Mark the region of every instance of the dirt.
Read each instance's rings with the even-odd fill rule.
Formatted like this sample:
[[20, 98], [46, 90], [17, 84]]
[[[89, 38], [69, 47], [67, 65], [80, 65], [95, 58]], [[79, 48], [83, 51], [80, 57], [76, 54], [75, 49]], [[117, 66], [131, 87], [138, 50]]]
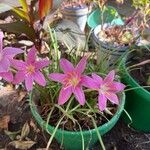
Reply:
[[[65, 130], [70, 131], [80, 131], [79, 125], [78, 125], [79, 123], [82, 129], [82, 130], [86, 130], [93, 129], [94, 127], [93, 123], [91, 118], [86, 115], [84, 115], [88, 113], [89, 112], [85, 111], [85, 114], [79, 113], [80, 112], [73, 114], [72, 113], [73, 118], [78, 121], [78, 123], [74, 123], [72, 120], [67, 117], [65, 117], [62, 121], [62, 122], [59, 127]], [[98, 127], [104, 124], [109, 120], [111, 119], [113, 115], [108, 114], [110, 113], [102, 112], [99, 111], [94, 113], [89, 113], [94, 119]], [[63, 117], [63, 113], [57, 108], [56, 107], [52, 113], [51, 117], [49, 121], [49, 124], [53, 126], [56, 126], [58, 122], [59, 119]], [[47, 106], [40, 106], [38, 107], [41, 113], [40, 113], [44, 121], [45, 120], [46, 122], [48, 115], [52, 109], [51, 107], [46, 105]], [[109, 102], [107, 104], [107, 108], [110, 112], [111, 114], [115, 114], [117, 110], [118, 106], [113, 104]], [[84, 107], [80, 107], [80, 109], [85, 108], [85, 109], [89, 107], [87, 106], [82, 106]], [[96, 100], [95, 102], [97, 103]]]
[[[149, 150], [150, 146], [150, 134], [146, 134], [134, 131], [134, 130], [129, 127], [124, 123], [122, 119], [120, 119], [120, 120], [110, 132], [103, 136], [103, 139], [106, 149], [109, 150]], [[8, 128], [9, 131], [16, 131], [21, 130], [25, 122], [28, 122], [31, 126], [31, 120], [33, 121], [31, 112], [30, 111], [29, 105], [27, 100], [23, 100], [22, 102], [18, 103], [18, 101], [14, 101], [11, 105], [8, 105], [9, 111], [7, 111], [7, 114], [12, 114], [13, 118], [9, 123]], [[45, 132], [41, 130], [41, 128], [35, 123], [37, 122], [33, 122], [37, 128], [36, 131], [30, 126], [30, 133], [28, 137], [28, 139], [35, 141], [36, 143], [33, 147], [28, 150], [36, 150], [39, 148], [46, 148], [46, 146], [50, 136]], [[4, 130], [0, 130], [0, 149], [2, 148], [6, 148], [6, 150], [17, 150], [13, 147], [8, 145], [11, 141], [9, 137], [4, 132]], [[53, 150], [60, 150], [60, 145], [55, 141], [53, 141], [53, 142], [50, 149]], [[98, 142], [95, 146], [90, 148], [90, 150], [99, 150], [100, 146]], [[6, 113], [3, 108], [3, 113], [1, 110], [1, 116]]]

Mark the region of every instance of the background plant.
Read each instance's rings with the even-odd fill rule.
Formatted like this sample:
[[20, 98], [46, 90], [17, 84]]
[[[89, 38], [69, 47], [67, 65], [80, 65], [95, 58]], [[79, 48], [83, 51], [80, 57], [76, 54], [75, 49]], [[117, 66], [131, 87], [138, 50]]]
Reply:
[[[14, 22], [4, 24], [0, 24], [0, 28], [4, 31], [16, 33], [20, 33], [19, 34], [23, 33], [33, 42], [39, 52], [41, 50], [42, 42], [43, 38], [44, 30], [42, 29], [44, 21], [49, 12], [52, 10], [53, 2], [53, 0], [44, 0], [46, 1], [40, 0], [32, 0], [30, 5], [28, 4], [26, 0], [19, 0], [21, 7], [21, 8], [16, 7], [12, 8], [12, 12], [13, 11], [16, 13]], [[36, 5], [38, 2], [38, 10], [36, 6]], [[8, 5], [7, 3], [6, 5]]]

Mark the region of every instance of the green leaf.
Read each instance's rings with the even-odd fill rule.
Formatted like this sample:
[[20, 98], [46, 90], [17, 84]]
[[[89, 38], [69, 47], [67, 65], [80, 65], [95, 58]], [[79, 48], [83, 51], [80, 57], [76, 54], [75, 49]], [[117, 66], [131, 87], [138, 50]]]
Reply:
[[30, 19], [28, 13], [26, 13], [26, 12], [22, 10], [17, 7], [13, 8], [12, 10], [22, 18], [26, 19], [29, 23], [30, 21]]
[[28, 5], [26, 1], [27, 0], [19, 0], [20, 3], [22, 7], [24, 12], [28, 13]]
[[22, 21], [15, 21], [17, 22], [2, 24], [0, 24], [0, 29], [3, 31], [14, 33], [22, 34], [22, 33], [26, 34], [26, 35], [30, 40], [34, 42], [36, 37], [35, 30], [26, 23]]

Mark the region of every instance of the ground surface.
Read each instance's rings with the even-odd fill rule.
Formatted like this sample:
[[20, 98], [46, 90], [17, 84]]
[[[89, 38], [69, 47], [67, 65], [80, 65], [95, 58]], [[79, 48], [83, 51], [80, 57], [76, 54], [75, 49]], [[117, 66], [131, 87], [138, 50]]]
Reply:
[[[5, 148], [8, 150], [15, 150], [14, 146], [11, 146], [10, 142], [14, 141], [10, 139], [11, 135], [16, 131], [18, 131], [22, 129], [23, 125], [27, 122], [30, 127], [30, 131], [26, 138], [22, 139], [25, 141], [33, 141], [37, 143], [29, 150], [38, 150], [36, 149], [42, 150], [42, 148], [45, 148], [49, 138], [49, 135], [47, 134], [38, 127], [32, 118], [32, 114], [31, 116], [29, 105], [26, 96], [22, 94], [18, 96], [18, 93], [14, 92], [10, 93], [12, 92], [2, 93], [0, 90], [0, 150], [4, 149]], [[150, 148], [150, 134], [146, 134], [137, 132], [127, 126], [121, 119], [113, 129], [103, 137], [103, 140], [107, 150], [149, 150]], [[108, 2], [110, 3], [110, 4], [117, 7], [118, 11], [123, 15], [128, 15], [132, 14], [133, 10], [130, 6], [132, 6], [131, 5], [130, 1], [125, 0], [125, 5], [116, 5], [113, 0]], [[58, 150], [60, 149], [58, 144], [54, 141], [51, 147], [52, 150]], [[99, 150], [100, 148], [99, 143], [92, 148], [94, 150]], [[6, 133], [3, 128], [10, 130], [13, 133]], [[16, 139], [20, 139], [19, 135]], [[1, 123], [5, 121], [5, 124]], [[7, 96], [8, 93], [11, 95]], [[19, 132], [18, 135], [20, 134]]]
[[[18, 102], [17, 98], [19, 97], [15, 96], [14, 97], [9, 105], [8, 105], [2, 109], [0, 109], [0, 117], [1, 117], [5, 115], [10, 115], [10, 121], [8, 125], [8, 130], [13, 132], [16, 131], [21, 130], [24, 124], [24, 123], [28, 122], [30, 126], [30, 132], [27, 140], [35, 141], [37, 143], [29, 150], [35, 150], [39, 148], [45, 148], [49, 138], [49, 135], [44, 132], [40, 130], [39, 131], [40, 127], [38, 127], [32, 118], [30, 111], [29, 105], [27, 101], [23, 100], [20, 102]], [[150, 134], [146, 134], [137, 132], [127, 126], [121, 119], [113, 129], [103, 137], [103, 140], [107, 150], [149, 150], [150, 148]], [[8, 145], [12, 140], [10, 140], [9, 136], [4, 133], [4, 131], [0, 131], [0, 149], [5, 147], [6, 148], [7, 146], [7, 150], [14, 150], [16, 149], [12, 146]], [[58, 150], [60, 149], [58, 144], [54, 141], [51, 147], [52, 150]], [[93, 150], [99, 150], [100, 148], [99, 143], [92, 148], [90, 149]]]

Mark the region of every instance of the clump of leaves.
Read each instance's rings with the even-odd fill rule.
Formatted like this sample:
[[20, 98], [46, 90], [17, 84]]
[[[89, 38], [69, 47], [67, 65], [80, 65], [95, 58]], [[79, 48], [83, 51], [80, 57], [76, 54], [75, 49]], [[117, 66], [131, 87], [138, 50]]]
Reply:
[[100, 31], [99, 33], [99, 37], [102, 38], [103, 38], [103, 42], [110, 43], [112, 43], [114, 45], [126, 45], [130, 43], [132, 43], [133, 40], [135, 36], [131, 29], [129, 29], [125, 28], [125, 29], [121, 26], [112, 26], [110, 27], [109, 27]]
[[[21, 6], [21, 8], [19, 7], [12, 7], [12, 10], [16, 13], [12, 15], [16, 16], [15, 17], [15, 21], [11, 22], [12, 23], [0, 24], [0, 28], [4, 31], [9, 32], [20, 34], [24, 33], [28, 38], [30, 40], [33, 42], [37, 49], [38, 50], [40, 51], [42, 45], [43, 31], [43, 27], [44, 21], [46, 17], [52, 8], [53, 4], [53, 0], [34, 0], [29, 4], [28, 5], [27, 0], [19, 0], [19, 2]], [[36, 9], [36, 4], [38, 1], [38, 9]], [[8, 5], [7, 2], [6, 5]]]

